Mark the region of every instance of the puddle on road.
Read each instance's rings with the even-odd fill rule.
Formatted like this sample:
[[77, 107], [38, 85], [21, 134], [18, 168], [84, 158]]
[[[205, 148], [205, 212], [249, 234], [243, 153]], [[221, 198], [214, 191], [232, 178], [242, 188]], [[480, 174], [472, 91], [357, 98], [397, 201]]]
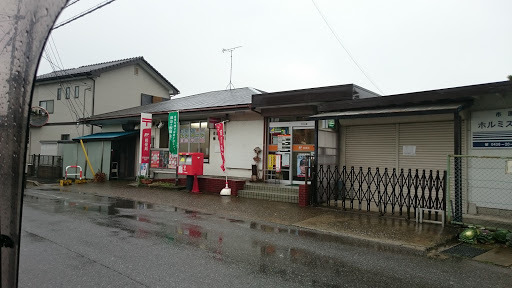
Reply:
[[[217, 217], [210, 214], [168, 206], [157, 206], [153, 204], [119, 198], [115, 198], [96, 195], [77, 195], [77, 199], [71, 199], [72, 195], [66, 194], [67, 198], [51, 198], [43, 196], [25, 196], [27, 204], [35, 203], [42, 207], [53, 207], [53, 212], [62, 213], [72, 211], [77, 211], [89, 213], [97, 213], [106, 217], [91, 217], [93, 222], [97, 225], [110, 228], [107, 235], [111, 237], [149, 239], [153, 241], [160, 241], [169, 245], [184, 245], [197, 248], [206, 251], [210, 256], [219, 261], [230, 260], [241, 261], [255, 264], [254, 269], [259, 273], [278, 273], [291, 278], [295, 277], [298, 272], [307, 274], [316, 271], [312, 278], [322, 279], [325, 272], [338, 273], [339, 266], [348, 265], [343, 261], [348, 261], [324, 253], [314, 252], [310, 247], [324, 245], [328, 243], [343, 244], [357, 244], [360, 248], [364, 241], [344, 238], [334, 235], [319, 233], [309, 230], [268, 223], [249, 222], [242, 220], [225, 217]], [[382, 250], [389, 250], [388, 246], [380, 246], [372, 242], [366, 246]], [[322, 266], [322, 271], [318, 271], [318, 266]], [[273, 233], [272, 237], [264, 236]], [[365, 249], [352, 247], [350, 249]]]

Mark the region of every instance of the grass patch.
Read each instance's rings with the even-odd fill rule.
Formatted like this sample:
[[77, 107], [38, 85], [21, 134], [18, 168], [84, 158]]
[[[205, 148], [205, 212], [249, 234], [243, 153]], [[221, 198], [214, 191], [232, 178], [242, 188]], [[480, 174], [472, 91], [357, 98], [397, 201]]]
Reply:
[[147, 185], [149, 186], [147, 187], [155, 187], [168, 189], [179, 190], [183, 189], [186, 187], [176, 185], [173, 183], [157, 181]]

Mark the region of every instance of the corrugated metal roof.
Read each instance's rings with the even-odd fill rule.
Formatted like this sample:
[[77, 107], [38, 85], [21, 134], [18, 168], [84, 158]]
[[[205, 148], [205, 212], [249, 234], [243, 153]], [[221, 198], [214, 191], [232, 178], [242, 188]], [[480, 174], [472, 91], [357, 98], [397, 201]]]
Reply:
[[119, 138], [132, 135], [139, 133], [139, 131], [128, 131], [124, 132], [113, 132], [97, 133], [83, 136], [75, 138], [73, 138], [74, 141], [83, 140], [107, 140], [112, 139]]
[[443, 112], [447, 113], [451, 111], [455, 112], [465, 104], [459, 103], [452, 103], [448, 104], [426, 105], [420, 106], [402, 107], [386, 108], [382, 108], [362, 110], [336, 112], [332, 112], [322, 113], [314, 115], [309, 118], [316, 119], [331, 119], [338, 118], [336, 119], [349, 118], [361, 118], [373, 116], [377, 117], [381, 116], [401, 114], [413, 114], [417, 113], [432, 114]]
[[128, 65], [135, 63], [142, 63], [148, 66], [154, 72], [171, 88], [179, 95], [179, 90], [173, 85], [157, 70], [151, 65], [141, 56], [136, 57], [112, 61], [88, 65], [82, 66], [75, 68], [61, 70], [48, 73], [37, 76], [36, 82], [51, 81], [53, 80], [70, 78], [82, 76], [94, 76], [94, 74], [98, 74], [104, 71], [113, 69]]
[[92, 121], [94, 120], [110, 118], [122, 118], [140, 114], [141, 113], [151, 113], [203, 109], [241, 105], [250, 105], [252, 100], [252, 95], [257, 94], [261, 94], [262, 91], [249, 87], [228, 90], [224, 90], [208, 92], [172, 99], [168, 101], [161, 102], [147, 105], [134, 107], [93, 116], [87, 119]]

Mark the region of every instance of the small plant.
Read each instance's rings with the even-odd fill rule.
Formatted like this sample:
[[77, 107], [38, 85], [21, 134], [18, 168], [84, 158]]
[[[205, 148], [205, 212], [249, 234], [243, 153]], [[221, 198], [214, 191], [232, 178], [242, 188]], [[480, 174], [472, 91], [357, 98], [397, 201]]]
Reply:
[[467, 228], [460, 233], [459, 236], [459, 240], [466, 243], [472, 244], [476, 244], [477, 242], [477, 238], [479, 234], [479, 230], [475, 228], [471, 227], [473, 228]]
[[155, 187], [168, 188], [172, 189], [178, 187], [173, 183], [165, 182], [157, 181], [159, 182], [154, 182], [148, 185], [150, 187]]
[[497, 242], [502, 243], [508, 242], [507, 241], [507, 235], [511, 233], [510, 231], [504, 229], [500, 229], [495, 232], [494, 233], [494, 238]]
[[495, 242], [494, 235], [491, 231], [483, 229], [482, 229], [476, 238], [479, 243], [486, 244], [490, 244]]

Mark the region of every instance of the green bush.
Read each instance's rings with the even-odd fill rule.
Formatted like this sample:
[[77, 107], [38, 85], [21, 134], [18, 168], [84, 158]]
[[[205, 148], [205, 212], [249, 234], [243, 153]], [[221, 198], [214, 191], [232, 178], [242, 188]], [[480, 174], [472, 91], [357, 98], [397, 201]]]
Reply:
[[503, 243], [507, 242], [507, 234], [511, 233], [511, 231], [503, 229], [499, 229], [495, 232], [494, 233], [494, 239], [498, 242]]
[[481, 230], [479, 234], [478, 236], [477, 234], [477, 241], [480, 243], [485, 244], [489, 244], [494, 243], [494, 233], [488, 230]]

